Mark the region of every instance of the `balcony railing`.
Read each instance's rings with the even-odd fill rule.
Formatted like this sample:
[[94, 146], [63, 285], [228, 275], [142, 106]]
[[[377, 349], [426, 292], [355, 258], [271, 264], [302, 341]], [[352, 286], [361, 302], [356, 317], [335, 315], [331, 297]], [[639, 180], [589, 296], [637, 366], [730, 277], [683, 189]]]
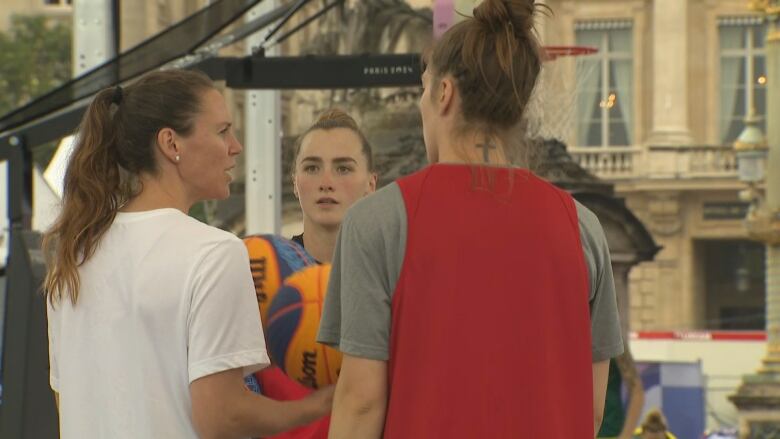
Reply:
[[737, 165], [735, 152], [731, 146], [709, 145], [685, 146], [613, 147], [569, 147], [568, 150], [575, 162], [597, 176], [607, 180], [619, 180], [649, 177], [658, 178], [737, 178]]
[[637, 160], [640, 156], [642, 151], [640, 147], [611, 147], [607, 148], [595, 147], [569, 147], [568, 151], [576, 163], [598, 177], [609, 180], [618, 179], [625, 179], [636, 178]]
[[688, 149], [689, 153], [684, 157], [688, 159], [687, 168], [689, 176], [696, 177], [737, 177], [737, 163], [735, 151], [731, 146], [696, 146]]

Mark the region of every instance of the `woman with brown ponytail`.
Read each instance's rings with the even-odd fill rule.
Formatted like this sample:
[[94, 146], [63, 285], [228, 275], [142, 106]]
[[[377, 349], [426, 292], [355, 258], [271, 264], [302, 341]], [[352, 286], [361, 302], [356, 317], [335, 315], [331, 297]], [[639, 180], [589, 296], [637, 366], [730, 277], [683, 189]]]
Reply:
[[429, 166], [382, 189], [353, 205], [341, 226], [318, 339], [344, 352], [331, 421], [330, 438], [511, 438], [552, 439], [593, 438], [601, 421], [609, 360], [623, 350], [607, 242], [596, 216], [555, 186], [514, 165], [521, 155], [523, 114], [541, 68], [542, 54], [532, 26], [538, 6], [531, 0], [484, 0], [474, 11], [474, 16], [452, 27], [437, 41], [426, 59], [420, 108]]
[[67, 170], [61, 214], [44, 238], [48, 264], [45, 288], [48, 304], [51, 385], [59, 398], [61, 438], [209, 438], [267, 436], [309, 422], [329, 412], [330, 396], [327, 390], [297, 402], [278, 403], [252, 393], [244, 387], [243, 376], [268, 365], [245, 248], [237, 237], [192, 219], [186, 213], [198, 200], [227, 198], [237, 154], [243, 149], [232, 132], [232, 121], [224, 99], [206, 76], [193, 72], [171, 70], [149, 74], [127, 87], [102, 90], [95, 96], [79, 128], [78, 141]]

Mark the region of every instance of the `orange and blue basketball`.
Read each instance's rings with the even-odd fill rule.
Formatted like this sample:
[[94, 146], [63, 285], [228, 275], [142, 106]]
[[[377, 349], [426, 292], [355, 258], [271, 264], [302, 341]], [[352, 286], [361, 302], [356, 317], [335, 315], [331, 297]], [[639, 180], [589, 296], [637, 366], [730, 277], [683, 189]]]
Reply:
[[250, 260], [250, 267], [254, 283], [257, 300], [263, 324], [267, 321], [267, 310], [274, 296], [286, 278], [299, 270], [316, 262], [301, 246], [294, 242], [276, 235], [265, 234], [267, 235], [252, 235], [242, 239], [248, 251]]
[[341, 364], [342, 356], [339, 351], [318, 343], [316, 341], [330, 270], [330, 264], [308, 266], [289, 277], [274, 297], [269, 309], [266, 330], [269, 351], [273, 360], [288, 376], [309, 387], [316, 388], [335, 383]]

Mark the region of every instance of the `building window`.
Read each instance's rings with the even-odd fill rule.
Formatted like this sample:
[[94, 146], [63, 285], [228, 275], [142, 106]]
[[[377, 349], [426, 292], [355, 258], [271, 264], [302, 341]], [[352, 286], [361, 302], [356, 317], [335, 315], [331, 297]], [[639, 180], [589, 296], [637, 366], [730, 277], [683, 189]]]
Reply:
[[732, 17], [719, 19], [720, 61], [720, 138], [724, 144], [732, 144], [744, 129], [746, 116], [753, 110], [760, 121], [762, 130], [766, 133], [766, 122], [765, 118], [767, 103], [766, 83], [767, 79], [766, 69], [765, 46], [767, 27], [759, 17]]
[[716, 330], [763, 330], [765, 326], [765, 263], [765, 247], [758, 243], [741, 240], [701, 240], [694, 243], [695, 258], [700, 278], [698, 282], [703, 288], [703, 301], [701, 305], [705, 311], [703, 316], [705, 320], [703, 329]]
[[579, 22], [576, 26], [576, 40], [578, 45], [594, 47], [598, 49], [597, 53], [579, 61], [577, 75], [582, 79], [577, 98], [577, 145], [599, 147], [632, 145], [634, 120], [633, 109], [633, 26], [630, 20], [615, 21]]

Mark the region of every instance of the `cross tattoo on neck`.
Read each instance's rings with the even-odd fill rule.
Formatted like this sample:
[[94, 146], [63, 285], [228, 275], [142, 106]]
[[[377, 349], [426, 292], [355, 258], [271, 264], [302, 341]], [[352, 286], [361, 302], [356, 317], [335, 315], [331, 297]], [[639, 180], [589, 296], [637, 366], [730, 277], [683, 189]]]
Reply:
[[491, 149], [496, 149], [496, 146], [492, 144], [488, 143], [479, 143], [481, 144], [477, 144], [477, 148], [482, 148], [483, 150], [483, 159], [485, 163], [489, 163], [489, 153]]

